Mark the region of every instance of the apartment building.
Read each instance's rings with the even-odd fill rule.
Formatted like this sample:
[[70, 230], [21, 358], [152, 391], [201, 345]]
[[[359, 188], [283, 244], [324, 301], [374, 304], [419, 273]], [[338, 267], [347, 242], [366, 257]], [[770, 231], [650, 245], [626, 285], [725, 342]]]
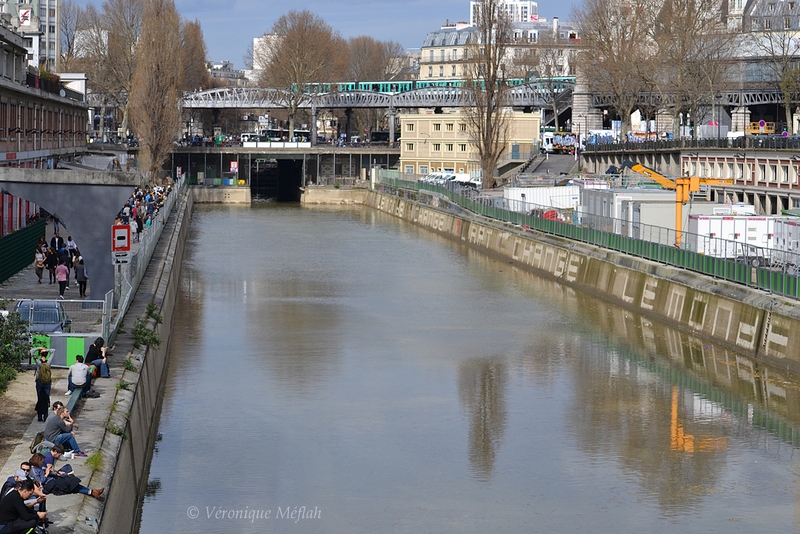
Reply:
[[[423, 110], [413, 113], [406, 113], [399, 116], [401, 127], [401, 147], [400, 167], [403, 173], [424, 175], [431, 172], [446, 171], [479, 175], [480, 169], [480, 161], [476, 150], [470, 139], [469, 126], [461, 108], [447, 108], [440, 115], [431, 110]], [[521, 162], [526, 160], [535, 146], [534, 140], [538, 138], [541, 118], [539, 114], [511, 111], [510, 129], [504, 158], [509, 161], [515, 158]]]

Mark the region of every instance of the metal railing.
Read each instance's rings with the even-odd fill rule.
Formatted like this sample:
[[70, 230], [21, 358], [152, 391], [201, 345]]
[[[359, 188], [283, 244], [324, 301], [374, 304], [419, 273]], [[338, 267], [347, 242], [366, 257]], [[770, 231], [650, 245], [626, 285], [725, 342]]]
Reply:
[[649, 141], [645, 140], [616, 143], [586, 143], [583, 153], [604, 152], [663, 150], [667, 151], [699, 149], [753, 150], [800, 150], [800, 136], [759, 135], [757, 136], [746, 136], [735, 138], [679, 139]]
[[382, 170], [377, 177], [383, 191], [404, 196], [416, 201], [480, 216], [515, 225], [524, 230], [534, 230], [673, 266], [796, 299], [800, 299], [800, 255], [720, 239], [721, 251], [736, 251], [735, 257], [721, 257], [700, 253], [692, 243], [701, 242], [690, 233], [684, 231], [680, 247], [675, 246], [675, 230], [608, 218], [579, 218], [569, 211], [555, 210], [545, 206], [508, 206], [502, 198], [484, 195], [480, 192], [450, 184], [446, 187], [402, 180]]
[[186, 180], [177, 180], [171, 192], [158, 212], [149, 228], [145, 228], [141, 235], [138, 248], [129, 258], [129, 263], [120, 265], [117, 273], [115, 289], [107, 293], [104, 299], [107, 303], [117, 301], [116, 316], [109, 322], [108, 329], [103, 332], [105, 338], [109, 344], [126, 313], [144, 275], [169, 217], [177, 202], [186, 192]]

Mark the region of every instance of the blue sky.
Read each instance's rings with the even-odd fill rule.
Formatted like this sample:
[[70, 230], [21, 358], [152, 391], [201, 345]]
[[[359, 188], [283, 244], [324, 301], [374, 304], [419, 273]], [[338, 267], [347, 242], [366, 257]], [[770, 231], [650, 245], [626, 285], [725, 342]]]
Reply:
[[[207, 47], [209, 59], [213, 61], [231, 60], [237, 68], [244, 68], [243, 57], [253, 38], [262, 35], [270, 29], [277, 18], [291, 10], [308, 10], [317, 14], [345, 38], [367, 35], [376, 39], [397, 41], [406, 48], [420, 48], [427, 33], [437, 29], [446, 22], [469, 21], [469, 0], [339, 0], [284, 2], [272, 0], [175, 0], [178, 10], [184, 19], [200, 21]], [[567, 0], [563, 2], [547, 0], [539, 2], [539, 15], [548, 19], [558, 16], [562, 21], [569, 19], [572, 5], [580, 0]], [[81, 5], [93, 3], [99, 7], [102, 0], [74, 0]]]

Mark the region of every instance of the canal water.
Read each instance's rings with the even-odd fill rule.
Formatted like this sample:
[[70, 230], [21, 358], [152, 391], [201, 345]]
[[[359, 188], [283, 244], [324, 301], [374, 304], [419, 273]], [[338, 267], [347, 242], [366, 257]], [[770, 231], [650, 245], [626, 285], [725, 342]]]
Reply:
[[250, 207], [198, 206], [193, 216], [173, 334], [170, 366], [139, 533], [173, 532], [404, 533], [569, 532], [789, 532], [800, 528], [798, 382], [726, 349], [597, 300], [436, 235], [366, 208], [311, 208], [267, 203]]

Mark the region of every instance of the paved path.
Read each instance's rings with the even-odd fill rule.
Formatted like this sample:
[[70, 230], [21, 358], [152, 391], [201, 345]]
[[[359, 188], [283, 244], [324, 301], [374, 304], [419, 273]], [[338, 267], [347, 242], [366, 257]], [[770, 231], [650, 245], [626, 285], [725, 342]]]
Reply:
[[[101, 450], [104, 459], [101, 469], [93, 472], [86, 464], [86, 458], [75, 458], [68, 460], [82, 484], [91, 488], [107, 487], [110, 482], [120, 439], [111, 434], [106, 435], [105, 426], [110, 416], [117, 417], [111, 410], [119, 393], [124, 398], [130, 398], [133, 392], [119, 391], [117, 387], [123, 377], [130, 383], [135, 383], [139, 375], [123, 370], [123, 361], [132, 351], [132, 335], [122, 333], [115, 342], [117, 347], [109, 356], [111, 375], [109, 379], [98, 378], [93, 382], [92, 389], [100, 393], [100, 397], [80, 400], [73, 413], [78, 427], [76, 438], [82, 450], [89, 455]], [[96, 532], [91, 518], [99, 518], [102, 513], [102, 502], [82, 495], [47, 496], [48, 518], [55, 523], [49, 527], [50, 534], [81, 532]], [[0, 285], [0, 298], [11, 299], [25, 298], [48, 299], [58, 298], [58, 284], [47, 284], [47, 271], [43, 277], [43, 283], [39, 284], [32, 265]], [[0, 471], [0, 476], [4, 480], [18, 469], [21, 462], [26, 461], [31, 457], [29, 445], [37, 431], [43, 430], [44, 424], [34, 419], [35, 413], [31, 406], [31, 423], [20, 442]], [[68, 382], [64, 378], [53, 383], [51, 394], [51, 403], [59, 399], [65, 403], [70, 399], [65, 394]], [[152, 293], [133, 301], [127, 316], [144, 316], [147, 302], [152, 298]], [[69, 304], [69, 296], [78, 297], [77, 283], [73, 280], [64, 304]], [[48, 224], [46, 232], [48, 242], [53, 233], [52, 224]], [[150, 265], [144, 278], [152, 278]], [[61, 236], [65, 238], [70, 234], [62, 229]], [[80, 248], [80, 236], [73, 236]], [[156, 254], [150, 264], [160, 260]], [[87, 266], [91, 280], [91, 265]], [[141, 287], [147, 287], [145, 279]], [[57, 461], [57, 467], [65, 462]]]

